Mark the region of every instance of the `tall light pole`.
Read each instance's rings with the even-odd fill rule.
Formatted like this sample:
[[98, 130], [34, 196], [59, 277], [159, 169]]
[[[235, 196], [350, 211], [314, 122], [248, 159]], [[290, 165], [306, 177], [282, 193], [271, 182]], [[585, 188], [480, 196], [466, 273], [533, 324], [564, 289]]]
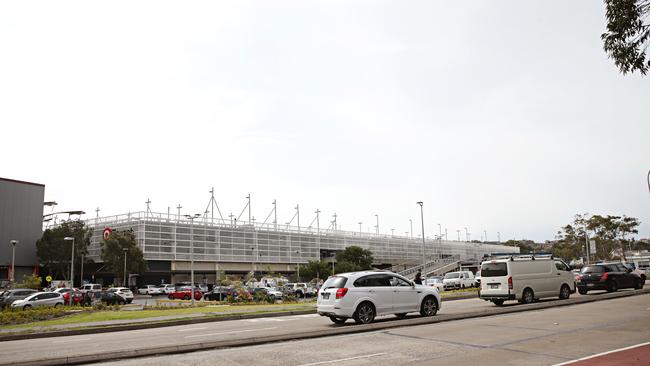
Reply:
[[376, 234], [379, 235], [379, 223], [378, 214], [373, 215], [376, 217]]
[[457, 232], [457, 241], [460, 242], [460, 230], [456, 230]]
[[[193, 220], [201, 216], [202, 215], [198, 213], [193, 215], [185, 215], [186, 218], [190, 219], [191, 226], [190, 245], [190, 270], [191, 280], [190, 278], [191, 286], [191, 305], [194, 306], [195, 297], [194, 294], [195, 289], [194, 288], [194, 264], [193, 241]], [[250, 194], [248, 195], [249, 201], [249, 217], [250, 215]], [[250, 225], [250, 220], [249, 223]]]
[[499, 244], [500, 242], [500, 232], [497, 232], [497, 238]]
[[80, 285], [83, 285], [83, 273], [84, 259], [84, 255], [82, 252], [81, 257], [81, 262], [80, 279]]
[[359, 231], [361, 237], [362, 229], [362, 222], [360, 222], [362, 221], [358, 222], [359, 226]]
[[411, 239], [413, 236], [413, 230], [412, 223], [412, 219], [409, 219], [410, 225], [410, 230], [409, 235]]
[[464, 228], [466, 235], [466, 241], [469, 242], [469, 234], [468, 229], [469, 228], [465, 227]]
[[436, 224], [439, 226], [439, 241], [441, 245], [442, 243], [442, 230], [441, 225], [440, 223]]
[[297, 281], [295, 282], [300, 282], [300, 267], [299, 269], [300, 263], [300, 250], [296, 250], [296, 254], [298, 255], [297, 264], [296, 262], [297, 276]]
[[425, 277], [426, 276], [425, 267], [426, 262], [425, 249], [425, 239], [424, 230], [423, 209], [423, 203], [424, 202], [420, 201], [416, 203], [420, 206], [421, 210], [421, 216], [422, 236], [422, 256], [423, 264], [422, 273]]
[[12, 247], [12, 252], [11, 279], [11, 288], [14, 288], [15, 282], [15, 247], [19, 242], [16, 240], [11, 240], [10, 243]]
[[321, 211], [317, 208], [316, 212], [315, 210], [316, 215], [317, 231], [317, 236], [318, 244], [317, 242], [318, 256], [318, 260], [320, 264], [321, 258], [320, 238], [320, 232], [319, 215]]
[[[75, 238], [73, 237], [66, 237], [65, 236], [64, 241], [72, 241], [71, 259], [70, 278], [70, 288], [73, 289], [74, 287], [74, 246]], [[72, 299], [72, 296], [69, 298]]]
[[124, 263], [123, 282], [123, 287], [127, 287], [126, 269], [128, 268], [126, 266], [127, 262], [127, 258], [128, 248], [123, 248], [124, 258]]

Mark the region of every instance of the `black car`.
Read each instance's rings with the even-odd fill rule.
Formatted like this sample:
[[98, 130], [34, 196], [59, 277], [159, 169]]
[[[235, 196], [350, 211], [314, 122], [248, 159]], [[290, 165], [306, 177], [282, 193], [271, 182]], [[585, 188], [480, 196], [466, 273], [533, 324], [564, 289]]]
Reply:
[[37, 292], [37, 290], [29, 289], [15, 289], [9, 290], [4, 292], [0, 298], [0, 309], [4, 309], [6, 307], [10, 307], [13, 302], [17, 300], [23, 300], [28, 296]]
[[210, 301], [221, 301], [226, 300], [228, 296], [232, 296], [233, 298], [237, 298], [237, 291], [230, 287], [215, 286], [212, 290], [204, 294], [204, 299]]
[[583, 267], [578, 277], [576, 285], [580, 294], [585, 294], [591, 290], [605, 290], [609, 292], [615, 292], [621, 288], [630, 288], [641, 289], [645, 283], [638, 274], [635, 273], [620, 263], [612, 263], [610, 264], [604, 264], [588, 265]]
[[101, 295], [101, 301], [107, 304], [108, 305], [123, 305], [127, 302], [126, 301], [125, 299], [114, 292], [110, 292], [106, 291], [108, 292], [103, 292]]

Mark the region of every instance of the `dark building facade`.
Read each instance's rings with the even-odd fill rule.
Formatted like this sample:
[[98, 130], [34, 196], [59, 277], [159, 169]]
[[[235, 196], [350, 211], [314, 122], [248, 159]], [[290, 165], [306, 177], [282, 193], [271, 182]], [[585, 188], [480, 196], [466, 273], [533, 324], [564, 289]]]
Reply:
[[45, 185], [9, 179], [0, 178], [0, 283], [8, 280], [10, 276], [12, 257], [12, 250], [11, 241], [15, 240], [19, 242], [15, 247], [15, 281], [20, 282], [25, 275], [30, 275], [38, 272], [38, 261], [36, 253], [36, 242], [42, 235], [43, 210]]

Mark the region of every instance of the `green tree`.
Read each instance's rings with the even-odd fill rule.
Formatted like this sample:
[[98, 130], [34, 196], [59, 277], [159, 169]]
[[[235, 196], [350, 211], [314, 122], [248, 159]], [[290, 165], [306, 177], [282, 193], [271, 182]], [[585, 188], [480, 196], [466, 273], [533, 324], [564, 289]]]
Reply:
[[613, 59], [615, 64], [623, 74], [632, 73], [638, 70], [642, 75], [646, 74], [650, 65], [650, 60], [646, 60], [646, 50], [650, 44], [650, 25], [647, 21], [650, 15], [650, 0], [605, 0], [607, 25], [606, 32], [601, 35], [604, 44], [603, 46], [609, 57]]
[[[41, 264], [45, 267], [45, 271], [52, 275], [55, 278], [69, 280], [70, 266], [70, 262], [72, 254], [72, 245], [71, 241], [64, 241], [65, 237], [74, 237], [74, 247], [75, 267], [80, 266], [80, 259], [82, 254], [86, 256], [88, 247], [90, 243], [91, 231], [82, 221], [78, 220], [73, 221], [66, 221], [54, 228], [45, 230], [42, 236], [36, 243], [37, 255]], [[74, 272], [78, 273], [77, 267]]]
[[519, 247], [520, 249], [520, 253], [525, 254], [534, 252], [534, 242], [529, 240], [509, 240], [505, 242], [504, 241], [503, 245], [514, 247]]
[[336, 259], [338, 263], [345, 262], [349, 263], [355, 266], [356, 270], [364, 270], [372, 268], [372, 264], [374, 259], [371, 251], [357, 246], [348, 246], [345, 250], [341, 252], [336, 255]]
[[300, 266], [300, 271], [301, 277], [309, 280], [317, 278], [320, 279], [325, 279], [331, 275], [331, 265], [324, 261], [309, 261], [308, 263]]
[[146, 261], [144, 260], [142, 252], [136, 243], [135, 236], [132, 230], [118, 231], [116, 230], [111, 233], [107, 240], [103, 240], [101, 257], [105, 264], [105, 268], [113, 273], [116, 277], [121, 279], [121, 283], [125, 284], [124, 277], [124, 261], [125, 255], [124, 251], [126, 248], [126, 259], [127, 275], [136, 273], [141, 275], [146, 269]]
[[341, 261], [343, 262], [337, 262], [335, 266], [335, 274], [342, 273], [359, 271], [363, 269], [359, 266], [359, 265], [345, 261]]

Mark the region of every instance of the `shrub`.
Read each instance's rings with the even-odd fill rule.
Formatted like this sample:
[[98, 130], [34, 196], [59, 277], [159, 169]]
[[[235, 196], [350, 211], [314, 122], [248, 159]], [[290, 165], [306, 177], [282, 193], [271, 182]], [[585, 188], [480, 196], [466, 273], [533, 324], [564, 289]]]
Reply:
[[31, 322], [51, 319], [65, 315], [65, 310], [61, 307], [44, 307], [46, 308], [41, 308], [25, 310], [12, 308], [3, 310], [0, 314], [0, 325], [11, 325], [27, 323]]

